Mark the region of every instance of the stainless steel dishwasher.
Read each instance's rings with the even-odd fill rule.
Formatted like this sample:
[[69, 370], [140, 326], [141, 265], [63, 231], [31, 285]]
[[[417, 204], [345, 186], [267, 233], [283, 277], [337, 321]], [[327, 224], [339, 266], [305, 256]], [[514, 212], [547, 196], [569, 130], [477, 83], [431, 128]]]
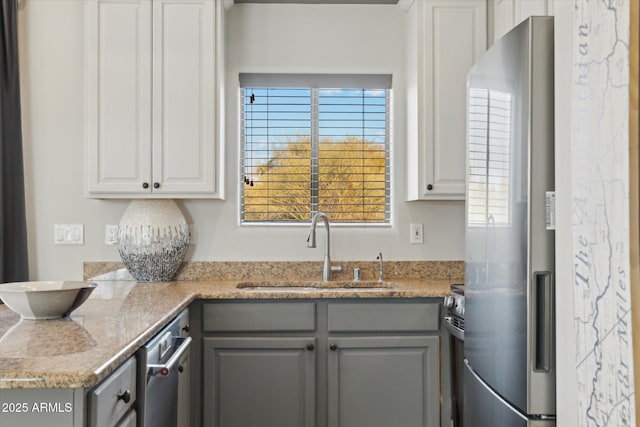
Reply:
[[191, 339], [189, 335], [189, 314], [187, 308], [142, 347], [138, 352], [138, 359], [139, 367], [137, 376], [138, 392], [138, 427], [189, 427], [190, 410], [190, 379], [189, 364]]

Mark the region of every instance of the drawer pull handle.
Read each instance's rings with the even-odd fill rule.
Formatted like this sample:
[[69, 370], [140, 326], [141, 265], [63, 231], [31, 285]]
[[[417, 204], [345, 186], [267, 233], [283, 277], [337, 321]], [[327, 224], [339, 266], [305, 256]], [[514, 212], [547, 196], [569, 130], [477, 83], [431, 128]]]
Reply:
[[122, 393], [118, 394], [117, 399], [117, 400], [121, 400], [126, 404], [130, 402], [131, 398], [131, 394], [129, 390], [127, 390]]
[[330, 344], [330, 350], [332, 351], [336, 351], [338, 347], [337, 344]]

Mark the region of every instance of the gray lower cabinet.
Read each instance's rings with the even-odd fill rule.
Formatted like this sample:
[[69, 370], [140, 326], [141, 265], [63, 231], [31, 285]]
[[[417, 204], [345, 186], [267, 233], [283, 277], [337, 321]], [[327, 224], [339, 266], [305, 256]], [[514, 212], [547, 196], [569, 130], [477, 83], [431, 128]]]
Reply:
[[248, 426], [310, 427], [315, 425], [315, 338], [295, 337], [218, 337], [216, 338], [204, 338], [204, 425], [223, 427]]
[[191, 402], [191, 354], [189, 350], [178, 363], [178, 395], [181, 398], [178, 400], [177, 417], [177, 423], [178, 427], [187, 426], [191, 425], [191, 412], [190, 408]]
[[202, 402], [203, 426], [228, 427], [440, 427], [440, 340], [439, 301], [426, 299], [414, 300], [347, 299], [343, 300], [221, 301], [202, 303], [202, 367], [203, 371]]
[[113, 373], [99, 384], [88, 392], [87, 398], [88, 408], [88, 427], [109, 427], [118, 425], [119, 421], [124, 418], [127, 413], [131, 411], [136, 398], [136, 358], [132, 357], [124, 363]]
[[0, 426], [27, 427], [135, 427], [137, 420], [135, 409], [136, 393], [136, 357], [131, 357], [100, 383], [90, 389], [74, 388], [40, 389], [0, 389]]
[[[136, 427], [137, 425], [137, 417], [136, 412], [137, 411], [133, 410], [116, 426], [119, 427]], [[185, 426], [189, 424], [184, 424]]]
[[41, 389], [34, 388], [20, 389], [15, 388], [11, 389], [0, 389], [0, 426], [23, 427], [84, 427], [86, 420], [86, 405], [84, 401], [85, 391], [80, 388], [54, 388]]
[[328, 368], [328, 426], [368, 427], [413, 426], [419, 427], [436, 426], [439, 420], [438, 337], [431, 336], [415, 337], [377, 336], [373, 337], [329, 337]]

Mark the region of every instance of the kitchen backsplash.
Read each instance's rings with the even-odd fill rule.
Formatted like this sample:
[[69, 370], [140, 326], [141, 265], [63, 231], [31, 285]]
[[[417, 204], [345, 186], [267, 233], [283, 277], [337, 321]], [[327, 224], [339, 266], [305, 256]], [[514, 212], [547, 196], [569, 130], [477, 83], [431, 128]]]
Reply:
[[[255, 262], [235, 261], [203, 261], [199, 262], [185, 262], [178, 271], [176, 280], [282, 280], [321, 280], [322, 263], [313, 261], [292, 262], [277, 262], [259, 261]], [[384, 261], [384, 280], [401, 279], [417, 279], [448, 280], [460, 283], [464, 281], [464, 261]], [[361, 268], [361, 280], [377, 280], [379, 265], [378, 261], [334, 261], [333, 266], [342, 266], [342, 271], [333, 273], [333, 280], [352, 280], [354, 268]], [[117, 270], [121, 270], [117, 276], [118, 280], [133, 280], [121, 262], [85, 262], [83, 268], [83, 275], [85, 279], [94, 278]]]

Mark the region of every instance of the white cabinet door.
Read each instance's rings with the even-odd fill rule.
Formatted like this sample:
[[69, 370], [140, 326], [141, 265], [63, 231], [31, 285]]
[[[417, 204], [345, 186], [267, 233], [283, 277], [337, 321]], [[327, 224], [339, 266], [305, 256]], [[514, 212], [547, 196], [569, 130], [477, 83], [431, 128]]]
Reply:
[[133, 194], [143, 191], [142, 184], [149, 181], [151, 176], [151, 161], [149, 155], [151, 151], [151, 5], [151, 0], [92, 0], [87, 3], [86, 27], [87, 59], [86, 151], [87, 157], [86, 178], [88, 192], [96, 196], [106, 193], [117, 192], [125, 194]]
[[155, 0], [153, 8], [153, 170], [154, 193], [213, 193], [215, 189], [214, 171], [216, 114], [215, 99], [215, 29], [216, 5], [214, 0]]
[[429, 199], [462, 200], [465, 196], [465, 156], [466, 134], [465, 118], [466, 104], [466, 78], [467, 72], [486, 47], [486, 2], [482, 0], [437, 0], [428, 2], [416, 1], [407, 9], [407, 45], [409, 49], [407, 61], [407, 196], [409, 200]]
[[87, 167], [87, 196], [101, 198], [169, 197], [174, 198], [222, 197], [222, 155], [220, 131], [222, 125], [218, 106], [221, 98], [222, 18], [222, 2], [214, 0], [89, 0], [87, 8]]

